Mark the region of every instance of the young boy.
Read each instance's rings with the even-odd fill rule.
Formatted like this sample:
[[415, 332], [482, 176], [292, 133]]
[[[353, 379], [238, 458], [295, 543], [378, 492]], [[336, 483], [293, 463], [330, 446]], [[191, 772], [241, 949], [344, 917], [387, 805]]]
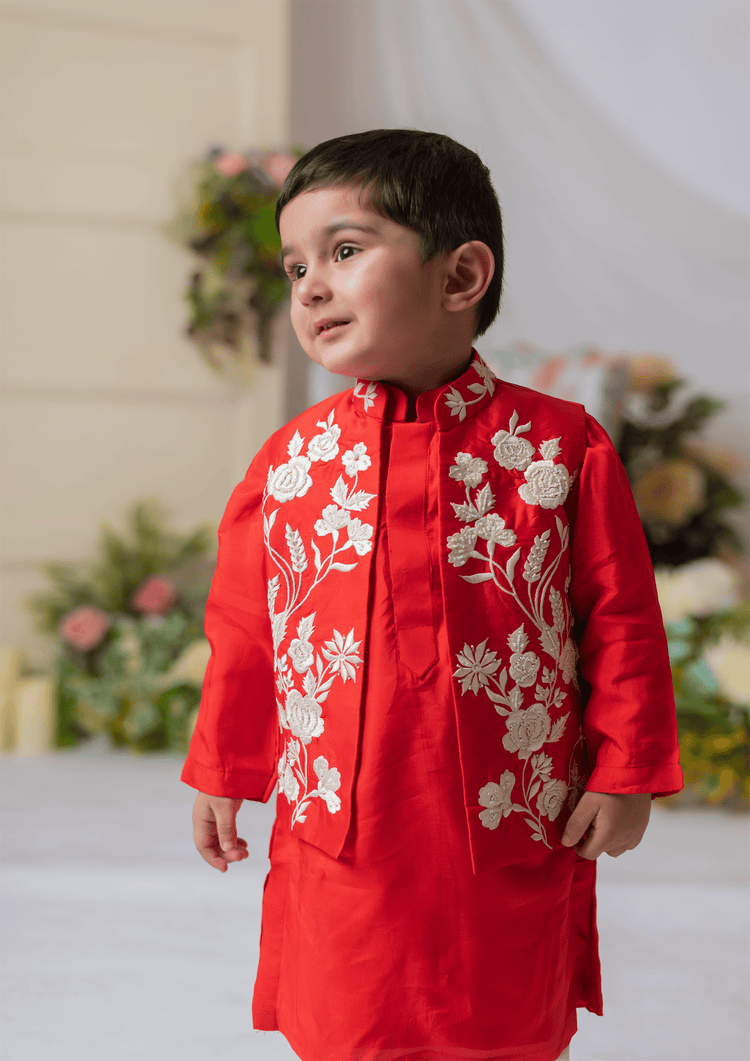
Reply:
[[297, 162], [280, 193], [277, 212], [295, 331], [307, 355], [330, 371], [359, 378], [355, 387], [310, 409], [270, 438], [233, 494], [220, 528], [219, 559], [205, 618], [212, 656], [183, 780], [199, 790], [193, 816], [196, 847], [221, 872], [248, 855], [234, 823], [242, 799], [267, 800], [279, 781], [253, 1008], [254, 1027], [281, 1030], [304, 1061], [551, 1060], [566, 1056], [579, 1005], [601, 1013], [594, 891], [596, 857], [635, 848], [646, 830], [651, 797], [681, 788], [670, 671], [649, 556], [624, 471], [607, 436], [582, 407], [499, 381], [471, 348], [499, 311], [504, 246], [500, 210], [486, 167], [475, 154], [445, 136], [409, 130], [379, 130], [324, 142]]

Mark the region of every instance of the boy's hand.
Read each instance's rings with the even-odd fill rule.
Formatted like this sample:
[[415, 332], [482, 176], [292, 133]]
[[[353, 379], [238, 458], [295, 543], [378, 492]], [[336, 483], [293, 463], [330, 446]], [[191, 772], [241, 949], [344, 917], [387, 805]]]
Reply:
[[247, 842], [236, 835], [236, 816], [243, 800], [226, 797], [214, 796], [200, 792], [196, 798], [192, 814], [194, 843], [199, 853], [207, 863], [222, 872], [226, 872], [229, 862], [238, 862], [248, 857]]
[[581, 857], [594, 861], [603, 851], [615, 858], [628, 850], [634, 849], [640, 842], [648, 824], [651, 802], [651, 794], [609, 794], [585, 791], [567, 824], [562, 840], [564, 846], [573, 847]]

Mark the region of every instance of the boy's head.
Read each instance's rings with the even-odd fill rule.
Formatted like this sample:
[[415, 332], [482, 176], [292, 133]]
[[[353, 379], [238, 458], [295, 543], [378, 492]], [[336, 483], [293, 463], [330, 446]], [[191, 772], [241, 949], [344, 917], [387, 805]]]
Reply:
[[357, 186], [369, 195], [372, 206], [387, 218], [419, 234], [422, 261], [427, 262], [443, 252], [450, 251], [470, 241], [480, 241], [488, 246], [494, 258], [494, 274], [476, 310], [475, 336], [483, 334], [494, 321], [500, 306], [503, 272], [503, 238], [501, 212], [488, 169], [474, 152], [444, 135], [409, 129], [391, 129], [351, 134], [324, 142], [307, 152], [291, 170], [281, 190], [276, 207], [277, 226], [282, 211], [294, 198], [311, 189], [335, 186]]

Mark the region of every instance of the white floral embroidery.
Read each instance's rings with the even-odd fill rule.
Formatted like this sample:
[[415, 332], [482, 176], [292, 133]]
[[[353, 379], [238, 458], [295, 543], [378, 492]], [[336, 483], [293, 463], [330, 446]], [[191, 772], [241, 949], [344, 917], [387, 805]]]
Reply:
[[511, 771], [507, 770], [500, 777], [500, 783], [490, 782], [480, 790], [478, 803], [487, 809], [479, 813], [479, 817], [485, 827], [491, 829], [497, 828], [502, 818], [506, 817], [514, 810], [525, 810], [513, 804], [510, 797], [515, 783], [515, 777]]
[[[565, 802], [579, 798], [580, 780], [571, 755], [570, 784], [552, 776], [553, 761], [543, 748], [561, 739], [570, 713], [555, 716], [565, 703], [564, 686], [576, 681], [577, 650], [570, 634], [572, 616], [567, 596], [570, 574], [565, 577], [565, 595], [551, 585], [568, 553], [569, 530], [560, 518], [555, 516], [560, 547], [551, 555], [551, 530], [536, 535], [523, 563], [523, 582], [516, 583], [516, 572], [523, 548], [517, 547], [506, 562], [500, 559], [498, 547], [510, 549], [518, 543], [515, 531], [493, 510], [496, 501], [488, 484], [481, 486], [487, 463], [469, 453], [460, 453], [449, 477], [464, 483], [465, 502], [451, 504], [458, 520], [468, 525], [446, 539], [451, 565], [462, 568], [471, 560], [479, 560], [483, 568], [459, 576], [472, 584], [492, 581], [500, 592], [511, 597], [526, 619], [506, 640], [510, 655], [506, 667], [496, 651], [488, 651], [488, 638], [476, 646], [466, 644], [458, 654], [454, 677], [461, 682], [461, 692], [488, 697], [505, 726], [502, 742], [505, 749], [520, 759], [520, 774], [506, 770], [499, 785], [491, 781], [480, 790], [481, 825], [493, 830], [512, 812], [524, 813], [533, 838], [550, 847], [545, 822], [555, 820]], [[542, 459], [533, 462], [534, 446], [523, 436], [531, 430], [531, 423], [518, 426], [519, 415], [514, 411], [507, 431], [499, 431], [492, 437], [496, 462], [509, 473], [523, 471], [526, 481], [518, 490], [525, 502], [552, 509], [565, 501], [571, 480], [565, 465], [553, 461], [561, 454], [560, 438], [545, 440], [538, 449]], [[543, 665], [539, 652], [530, 649], [526, 621], [535, 629], [541, 651], [553, 665]], [[517, 781], [521, 784], [519, 802], [512, 802], [510, 795]]]
[[455, 673], [462, 683], [462, 694], [469, 689], [474, 693], [478, 692], [479, 688], [487, 685], [490, 677], [499, 669], [501, 663], [497, 658], [495, 652], [485, 652], [487, 642], [486, 640], [473, 649], [466, 645], [464, 651], [457, 654], [459, 666]]
[[539, 505], [545, 509], [553, 509], [564, 503], [567, 498], [571, 483], [570, 476], [566, 467], [562, 464], [556, 464], [549, 460], [543, 460], [532, 463], [526, 468], [525, 475], [527, 482], [519, 487], [518, 493], [524, 501], [532, 505]]
[[371, 458], [367, 455], [365, 443], [356, 443], [352, 450], [346, 451], [343, 457], [343, 462], [346, 473], [349, 477], [354, 477], [358, 472], [364, 471], [371, 466]]
[[334, 459], [339, 453], [338, 440], [340, 436], [341, 430], [333, 421], [334, 414], [332, 410], [327, 421], [319, 421], [316, 426], [321, 427], [323, 432], [313, 437], [308, 446], [307, 456], [312, 462], [319, 461], [327, 462]]
[[478, 396], [468, 401], [457, 388], [453, 387], [446, 393], [445, 399], [452, 416], [458, 416], [460, 422], [466, 418], [467, 407], [481, 401], [488, 393], [491, 397], [494, 393], [496, 376], [488, 366], [476, 356], [471, 366], [479, 376], [482, 382], [468, 384], [467, 389]]
[[353, 389], [353, 397], [360, 398], [363, 402], [365, 411], [375, 404], [375, 398], [378, 394], [377, 384], [373, 381], [358, 380]]
[[529, 431], [531, 427], [531, 422], [518, 426], [518, 413], [514, 411], [509, 424], [509, 430], [499, 430], [493, 437], [491, 441], [495, 448], [495, 457], [499, 465], [508, 470], [525, 470], [531, 462], [534, 454], [534, 446], [526, 439], [522, 439], [520, 435]]
[[373, 527], [350, 513], [364, 511], [376, 496], [358, 488], [359, 473], [372, 465], [364, 443], [357, 443], [340, 458], [350, 485], [341, 474], [330, 491], [332, 503], [325, 506], [314, 524], [315, 537], [306, 542], [298, 528], [286, 522], [281, 547], [272, 532], [281, 508], [272, 508], [272, 500], [283, 504], [305, 494], [312, 484], [311, 470], [313, 463], [327, 464], [339, 455], [340, 430], [332, 412], [325, 421], [317, 422], [322, 432], [311, 439], [305, 456], [301, 456], [304, 440], [296, 430], [288, 446], [289, 461], [277, 469], [270, 468], [263, 503], [264, 544], [277, 571], [268, 581], [268, 602], [274, 646], [278, 712], [280, 731], [289, 733], [278, 768], [279, 788], [292, 806], [291, 826], [305, 822], [312, 799], [321, 799], [331, 814], [341, 810], [339, 770], [321, 755], [312, 763], [318, 786], [311, 787], [307, 748], [326, 731], [323, 706], [335, 681], [356, 680], [356, 671], [363, 661], [359, 654], [361, 641], [355, 640], [354, 629], [345, 634], [333, 629], [333, 637], [316, 649], [314, 612], [298, 620], [296, 633], [282, 652], [292, 616], [301, 611], [319, 583], [333, 571], [350, 572], [357, 564], [341, 562], [346, 549], [361, 557], [372, 549]]

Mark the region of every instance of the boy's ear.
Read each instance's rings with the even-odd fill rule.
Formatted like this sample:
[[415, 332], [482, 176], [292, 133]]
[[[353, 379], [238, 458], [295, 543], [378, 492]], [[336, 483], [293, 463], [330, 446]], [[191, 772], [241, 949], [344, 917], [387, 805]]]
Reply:
[[493, 253], [485, 243], [475, 240], [463, 244], [446, 255], [446, 275], [444, 289], [443, 305], [449, 312], [458, 312], [475, 306], [481, 299], [486, 291], [494, 273], [495, 265]]

